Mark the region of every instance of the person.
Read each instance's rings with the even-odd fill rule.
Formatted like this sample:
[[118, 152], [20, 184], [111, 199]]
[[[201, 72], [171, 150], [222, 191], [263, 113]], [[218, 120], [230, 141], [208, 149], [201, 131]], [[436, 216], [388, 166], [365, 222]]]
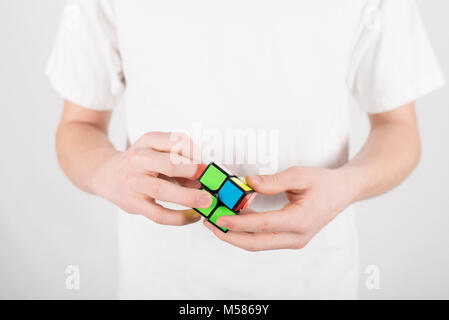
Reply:
[[[386, 193], [403, 181], [419, 162], [420, 142], [415, 111], [416, 99], [440, 87], [444, 80], [413, 0], [277, 1], [187, 1], [71, 0], [67, 5], [47, 69], [48, 76], [55, 89], [66, 101], [56, 138], [59, 162], [69, 179], [81, 189], [109, 200], [119, 207], [120, 298], [177, 299], [282, 299], [356, 299], [359, 273], [357, 235], [351, 203]], [[208, 208], [212, 200], [208, 192], [199, 189], [195, 180], [210, 159], [226, 165], [237, 174], [244, 175], [258, 194], [248, 210], [236, 216], [221, 217], [216, 223], [230, 230], [224, 234], [189, 208]], [[353, 159], [348, 159], [349, 111], [355, 104], [369, 116], [371, 130], [364, 146]], [[108, 126], [113, 108], [122, 103], [125, 108], [129, 146], [125, 151], [115, 150], [108, 138]]]

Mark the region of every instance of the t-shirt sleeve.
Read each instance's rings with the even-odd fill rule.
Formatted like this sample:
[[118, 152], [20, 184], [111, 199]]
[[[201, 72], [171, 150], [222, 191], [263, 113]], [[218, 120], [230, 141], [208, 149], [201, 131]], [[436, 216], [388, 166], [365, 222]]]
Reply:
[[369, 113], [379, 113], [387, 111], [416, 100], [421, 97], [440, 87], [444, 84], [444, 79], [418, 12], [415, 1], [411, 0], [375, 0], [369, 1], [361, 19], [360, 27], [350, 60], [347, 82], [352, 96], [361, 109]]
[[59, 94], [66, 99], [87, 108], [98, 110], [111, 110], [117, 103], [125, 88], [125, 82], [115, 26], [115, 19], [113, 1], [103, 0], [69, 0], [65, 8], [55, 43], [47, 65], [46, 72], [52, 85]]

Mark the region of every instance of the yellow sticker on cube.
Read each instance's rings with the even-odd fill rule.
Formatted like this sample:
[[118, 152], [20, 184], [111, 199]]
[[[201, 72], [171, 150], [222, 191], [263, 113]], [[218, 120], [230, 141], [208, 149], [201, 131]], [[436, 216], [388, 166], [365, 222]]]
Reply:
[[243, 182], [238, 178], [237, 177], [233, 177], [230, 179], [234, 182], [245, 191], [252, 191], [253, 189]]

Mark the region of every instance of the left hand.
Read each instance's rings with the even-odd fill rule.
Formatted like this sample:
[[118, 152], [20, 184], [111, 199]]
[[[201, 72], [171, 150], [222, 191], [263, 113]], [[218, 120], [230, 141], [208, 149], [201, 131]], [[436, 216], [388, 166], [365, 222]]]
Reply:
[[354, 201], [355, 196], [350, 183], [350, 179], [344, 175], [343, 170], [305, 167], [293, 167], [279, 173], [272, 175], [252, 176], [247, 178], [247, 182], [253, 189], [262, 194], [277, 194], [285, 191], [289, 201], [285, 207], [278, 211], [258, 212], [247, 211], [235, 216], [220, 217], [217, 221], [218, 225], [228, 228], [229, 232], [223, 233], [206, 221], [205, 224], [218, 238], [231, 244], [249, 251], [254, 251], [280, 249], [301, 249], [326, 225], [345, 208]]

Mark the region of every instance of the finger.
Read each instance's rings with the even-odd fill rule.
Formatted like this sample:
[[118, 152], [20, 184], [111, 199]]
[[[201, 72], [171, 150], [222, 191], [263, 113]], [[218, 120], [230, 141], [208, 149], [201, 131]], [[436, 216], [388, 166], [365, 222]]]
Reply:
[[277, 249], [297, 249], [302, 248], [305, 244], [301, 236], [290, 233], [251, 233], [230, 231], [225, 234], [212, 225], [209, 221], [205, 220], [204, 223], [218, 238], [230, 244], [248, 251], [276, 250]]
[[250, 186], [255, 190], [260, 193], [265, 194], [276, 194], [290, 190], [299, 189], [299, 168], [290, 168], [284, 171], [271, 175], [261, 175], [251, 176], [247, 177], [247, 181]]
[[196, 180], [192, 180], [184, 178], [174, 178], [175, 182], [182, 186], [187, 188], [198, 189], [201, 187], [201, 183], [200, 182]]
[[184, 206], [195, 208], [207, 208], [211, 205], [212, 201], [211, 195], [207, 192], [202, 190], [186, 188], [168, 181], [153, 177], [145, 176], [139, 176], [136, 180], [131, 182], [131, 185], [136, 192], [146, 195], [157, 200], [170, 202], [180, 204]]
[[201, 185], [201, 183], [200, 182], [196, 180], [192, 180], [185, 178], [179, 178], [169, 177], [165, 175], [161, 174], [159, 174], [158, 173], [157, 178], [162, 179], [175, 184], [188, 188], [195, 189], [200, 189]]
[[[161, 152], [149, 149], [137, 149], [132, 159], [134, 165], [147, 171], [160, 173], [169, 177], [180, 177], [194, 180], [198, 179], [201, 174], [207, 165], [201, 164], [195, 164], [189, 159], [182, 156]], [[181, 160], [174, 160], [173, 157], [174, 157]]]
[[189, 224], [194, 223], [200, 220], [201, 216], [193, 210], [171, 210], [160, 205], [149, 199], [141, 199], [139, 206], [141, 208], [139, 213], [144, 216], [148, 218], [156, 223], [166, 225], [180, 226]]
[[260, 213], [260, 212], [252, 210], [254, 209], [247, 208], [242, 210], [239, 213], [240, 217], [241, 215], [252, 214]]
[[294, 220], [294, 211], [292, 206], [288, 206], [281, 210], [277, 211], [262, 212], [250, 214], [227, 216], [221, 217], [217, 220], [217, 224], [228, 229], [233, 231], [254, 232], [262, 233], [269, 232], [297, 232], [296, 224]]
[[164, 132], [150, 132], [143, 135], [135, 144], [136, 147], [141, 148], [150, 148], [157, 151], [176, 154], [182, 155], [184, 157], [192, 160], [196, 163], [200, 163], [201, 152], [200, 152], [199, 148], [188, 135], [184, 133]]

